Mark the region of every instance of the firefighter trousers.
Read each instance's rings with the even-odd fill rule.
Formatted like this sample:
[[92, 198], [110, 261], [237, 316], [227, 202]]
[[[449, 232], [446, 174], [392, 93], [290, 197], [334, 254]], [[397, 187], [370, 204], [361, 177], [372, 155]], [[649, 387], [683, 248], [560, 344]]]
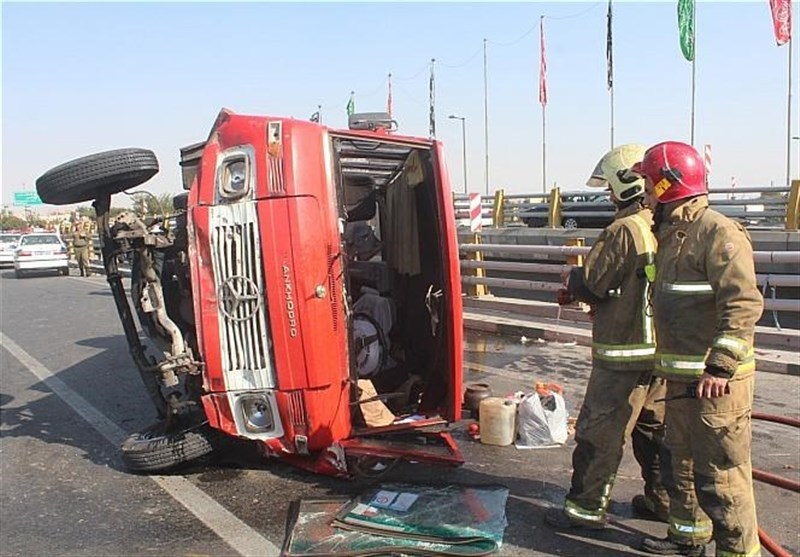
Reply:
[[575, 438], [577, 445], [572, 455], [573, 469], [571, 487], [565, 502], [565, 513], [576, 522], [605, 523], [610, 493], [621, 460], [626, 439], [632, 436], [635, 456], [640, 466], [645, 485], [645, 494], [656, 508], [667, 509], [670, 500], [661, 478], [661, 463], [666, 459], [664, 442], [664, 402], [653, 402], [665, 396], [666, 386], [663, 379], [653, 378], [651, 372], [610, 370], [595, 362], [576, 426]]
[[[666, 401], [666, 443], [671, 455], [670, 465], [664, 467], [668, 486], [672, 485], [668, 537], [678, 543], [696, 545], [707, 543], [713, 536], [717, 557], [752, 557], [760, 554], [756, 512], [752, 481], [751, 446], [751, 412], [754, 388], [754, 376], [729, 381], [730, 393], [718, 398], [708, 399], [687, 398]], [[668, 381], [667, 396], [676, 396], [686, 392], [687, 382]]]

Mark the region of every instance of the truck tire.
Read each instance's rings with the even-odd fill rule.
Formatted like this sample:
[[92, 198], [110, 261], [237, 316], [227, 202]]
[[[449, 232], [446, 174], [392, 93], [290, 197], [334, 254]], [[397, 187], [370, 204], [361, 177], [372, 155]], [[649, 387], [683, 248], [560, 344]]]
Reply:
[[158, 472], [174, 468], [211, 453], [214, 449], [213, 439], [216, 432], [205, 423], [197, 424], [190, 427], [180, 428], [170, 431], [164, 431], [164, 423], [160, 422], [148, 428], [141, 432], [130, 435], [120, 446], [122, 460], [128, 469], [135, 472]]
[[36, 184], [37, 191], [43, 202], [58, 205], [78, 203], [92, 200], [100, 195], [117, 193], [139, 185], [147, 181], [158, 172], [159, 166], [155, 154], [150, 150], [134, 148], [126, 148], [93, 154], [64, 163], [49, 170], [37, 179]]
[[182, 193], [175, 195], [172, 201], [174, 211], [186, 211], [188, 207], [188, 192], [182, 192]]

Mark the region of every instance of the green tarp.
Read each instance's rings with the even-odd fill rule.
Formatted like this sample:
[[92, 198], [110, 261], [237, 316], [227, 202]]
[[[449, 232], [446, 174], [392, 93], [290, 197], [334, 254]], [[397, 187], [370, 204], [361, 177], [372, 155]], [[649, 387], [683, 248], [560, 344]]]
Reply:
[[504, 486], [452, 486], [436, 487], [389, 484], [368, 491], [353, 499], [339, 498], [296, 501], [290, 511], [282, 556], [352, 556], [404, 554], [409, 555], [442, 555], [471, 556], [488, 555], [499, 549], [506, 524], [505, 507], [508, 491]]

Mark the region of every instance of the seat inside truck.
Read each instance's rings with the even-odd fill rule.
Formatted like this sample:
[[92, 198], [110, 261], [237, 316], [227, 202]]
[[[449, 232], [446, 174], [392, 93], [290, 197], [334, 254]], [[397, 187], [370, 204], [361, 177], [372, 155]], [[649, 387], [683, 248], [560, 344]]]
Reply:
[[355, 377], [371, 379], [379, 395], [396, 414], [414, 413], [438, 407], [443, 401], [447, 380], [442, 329], [449, 324], [442, 323], [439, 310], [443, 281], [443, 269], [436, 185], [432, 152], [429, 148], [405, 145], [391, 141], [390, 135], [386, 141], [334, 138], [344, 221], [343, 242], [346, 253], [347, 290], [351, 311], [351, 341]]

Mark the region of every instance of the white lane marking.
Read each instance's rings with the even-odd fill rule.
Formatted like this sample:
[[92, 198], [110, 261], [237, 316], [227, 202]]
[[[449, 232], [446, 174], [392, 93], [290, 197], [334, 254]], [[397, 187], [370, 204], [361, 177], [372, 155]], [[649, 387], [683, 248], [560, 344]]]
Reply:
[[[241, 555], [248, 557], [278, 556], [280, 549], [243, 522], [224, 507], [186, 479], [179, 476], [149, 476], [158, 486], [166, 492]], [[117, 446], [129, 435], [94, 407], [89, 402], [52, 374], [49, 370], [3, 333], [0, 331], [0, 344], [31, 372], [113, 445]]]

